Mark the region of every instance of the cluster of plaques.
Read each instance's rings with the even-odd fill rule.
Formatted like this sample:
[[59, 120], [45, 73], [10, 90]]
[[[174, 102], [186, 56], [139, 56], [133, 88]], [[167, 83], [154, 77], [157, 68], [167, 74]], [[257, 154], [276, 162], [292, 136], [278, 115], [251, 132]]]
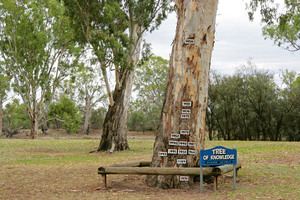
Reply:
[[[158, 156], [162, 157], [166, 157], [169, 155], [195, 155], [195, 142], [193, 141], [189, 141], [190, 130], [188, 129], [181, 129], [180, 128], [179, 133], [171, 133], [170, 136], [171, 139], [168, 142], [169, 148], [165, 151], [159, 151]], [[190, 101], [182, 101], [181, 119], [190, 119], [191, 117], [192, 112], [190, 108], [192, 107], [192, 102]], [[178, 158], [176, 162], [179, 165], [183, 165], [187, 164], [187, 160], [184, 158]], [[180, 176], [180, 181], [188, 181], [190, 177], [186, 176]]]
[[[183, 109], [182, 110], [181, 115], [181, 119], [190, 119], [191, 117], [191, 109], [185, 108]], [[190, 101], [183, 101], [182, 104], [183, 107], [190, 107], [192, 106], [192, 102]]]

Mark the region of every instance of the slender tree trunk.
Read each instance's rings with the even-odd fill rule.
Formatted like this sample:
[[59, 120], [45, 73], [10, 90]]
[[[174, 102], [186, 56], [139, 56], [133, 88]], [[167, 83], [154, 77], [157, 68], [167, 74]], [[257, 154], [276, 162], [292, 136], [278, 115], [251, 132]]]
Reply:
[[127, 117], [134, 78], [134, 69], [129, 69], [131, 64], [135, 67], [138, 63], [141, 45], [141, 27], [135, 24], [132, 24], [130, 32], [132, 45], [131, 46], [131, 50], [128, 57], [128, 65], [127, 67], [120, 76], [120, 82], [121, 88], [116, 84], [113, 96], [113, 105], [110, 105], [104, 121], [103, 127], [103, 131], [99, 147], [98, 147], [97, 151], [107, 151], [111, 153], [115, 151], [119, 151], [128, 150], [129, 148], [126, 131], [127, 131]]
[[31, 117], [31, 136], [30, 134], [31, 139], [36, 139], [38, 136], [38, 120], [36, 115], [33, 115], [33, 117]]
[[114, 93], [114, 105], [109, 107], [108, 111], [105, 118], [103, 126], [103, 132], [101, 140], [99, 147], [97, 151], [109, 151], [111, 154], [115, 151], [129, 150], [126, 133], [127, 129], [127, 115], [129, 106], [131, 91], [133, 83], [134, 73], [133, 71], [127, 71], [125, 80], [122, 86], [121, 90], [116, 90]]
[[[206, 108], [208, 97], [209, 72], [212, 52], [214, 41], [215, 23], [218, 0], [196, 0], [192, 1], [188, 0], [175, 0], [175, 5], [178, 19], [176, 33], [170, 60], [170, 68], [165, 96], [165, 100], [161, 116], [158, 132], [155, 141], [151, 167], [192, 167], [196, 166], [199, 159], [200, 148], [204, 149], [205, 143], [205, 122]], [[149, 186], [161, 188], [184, 188], [189, 186], [190, 178], [188, 182], [180, 182], [179, 176], [148, 176], [147, 182]], [[188, 142], [195, 142], [195, 144], [190, 146], [186, 145], [174, 146], [169, 143], [170, 140], [178, 140], [170, 138], [172, 133], [179, 134], [179, 141]], [[177, 159], [186, 159], [186, 164], [177, 164]], [[160, 156], [158, 152], [169, 152], [167, 156]], [[189, 135], [184, 134], [179, 130], [189, 130]], [[183, 100], [191, 103], [184, 104]], [[176, 154], [172, 149], [177, 150]], [[189, 113], [184, 115], [182, 113]]]
[[88, 135], [89, 133], [88, 134], [89, 126], [89, 122], [91, 111], [91, 99], [88, 95], [86, 98], [85, 116], [85, 119], [83, 127], [83, 132], [82, 130], [83, 134], [84, 134]]

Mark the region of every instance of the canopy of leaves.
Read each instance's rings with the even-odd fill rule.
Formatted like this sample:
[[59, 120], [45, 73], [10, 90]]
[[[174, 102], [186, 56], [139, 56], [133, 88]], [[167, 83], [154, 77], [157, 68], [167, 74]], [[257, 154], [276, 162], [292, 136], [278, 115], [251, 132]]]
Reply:
[[115, 63], [122, 66], [125, 59], [126, 49], [124, 49], [128, 44], [128, 37], [125, 31], [128, 27], [128, 22], [125, 13], [122, 11], [120, 1], [114, 0], [107, 1], [89, 0], [90, 1], [82, 0], [65, 0], [64, 3], [66, 7], [66, 12], [64, 13], [72, 19], [71, 26], [77, 34], [76, 35], [75, 40], [83, 44], [89, 43], [93, 49], [93, 53], [97, 56], [98, 60], [106, 64], [106, 66], [112, 63]]
[[[10, 77], [3, 74], [2, 75], [0, 71], [0, 105], [1, 107], [3, 102], [7, 96], [7, 93], [10, 88]], [[1, 71], [1, 67], [0, 69]]]
[[30, 120], [28, 115], [26, 109], [25, 105], [20, 103], [20, 100], [16, 99], [13, 99], [11, 103], [6, 104], [5, 108], [3, 111], [3, 127], [6, 128], [13, 130], [23, 129], [27, 129], [30, 128]]
[[298, 141], [300, 138], [300, 128], [299, 124], [300, 114], [300, 105], [296, 99], [300, 96], [300, 87], [295, 86], [295, 73], [289, 72], [283, 74], [285, 81], [286, 88], [281, 88], [276, 85], [273, 79], [273, 75], [267, 71], [257, 70], [254, 64], [250, 63], [241, 68], [232, 76], [223, 76], [214, 73], [209, 88], [209, 97], [207, 113], [207, 123], [211, 140], [214, 136], [220, 139], [233, 140], [270, 140], [274, 141], [283, 140]]
[[[79, 56], [79, 50], [74, 48], [75, 44], [71, 41], [73, 37], [73, 33], [69, 28], [69, 20], [63, 15], [64, 9], [62, 4], [55, 0], [7, 0], [0, 3], [0, 52], [3, 59], [1, 63], [5, 71], [10, 74], [14, 82], [13, 86], [16, 92], [20, 94], [25, 105], [30, 113], [29, 114], [33, 117], [34, 114], [39, 113], [38, 100], [42, 102], [44, 98], [48, 101], [53, 94], [54, 90], [63, 78], [67, 76], [76, 65], [75, 58]], [[77, 53], [74, 58], [70, 54], [70, 52]], [[40, 93], [36, 94], [39, 89]]]
[[77, 131], [79, 127], [81, 122], [80, 117], [81, 119], [81, 116], [78, 110], [78, 109], [73, 101], [66, 97], [63, 97], [60, 102], [55, 102], [50, 105], [49, 112], [48, 114], [50, 118], [55, 119], [62, 122], [63, 124], [63, 128], [69, 133], [73, 133]]
[[248, 5], [249, 13], [249, 17], [252, 21], [254, 17], [254, 12], [256, 12], [259, 8], [262, 18], [261, 20], [264, 25], [263, 30], [263, 35], [267, 38], [269, 38], [273, 40], [275, 44], [284, 48], [290, 51], [296, 51], [300, 50], [300, 4], [299, 0], [284, 0], [285, 11], [281, 13], [278, 12], [279, 5], [274, 3], [274, 0], [252, 0]]

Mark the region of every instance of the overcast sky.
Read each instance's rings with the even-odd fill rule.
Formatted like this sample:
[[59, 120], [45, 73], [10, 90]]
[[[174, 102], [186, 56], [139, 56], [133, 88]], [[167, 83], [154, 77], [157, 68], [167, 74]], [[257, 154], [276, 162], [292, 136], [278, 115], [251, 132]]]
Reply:
[[[220, 0], [218, 8], [216, 33], [215, 38], [215, 44], [213, 52], [211, 69], [221, 73], [232, 74], [238, 66], [246, 63], [251, 58], [253, 62], [260, 68], [267, 69], [279, 75], [281, 69], [295, 70], [294, 71], [300, 72], [300, 52], [293, 53], [277, 46], [269, 39], [265, 40], [262, 34], [259, 16], [256, 18], [254, 22], [249, 22], [247, 12], [245, 9], [245, 2], [241, 0]], [[177, 19], [175, 13], [172, 13], [162, 24], [159, 29], [150, 34], [146, 34], [146, 41], [152, 44], [152, 50], [155, 55], [159, 55], [168, 60], [171, 53], [171, 44], [174, 38]], [[278, 75], [276, 76], [276, 78], [278, 83]]]

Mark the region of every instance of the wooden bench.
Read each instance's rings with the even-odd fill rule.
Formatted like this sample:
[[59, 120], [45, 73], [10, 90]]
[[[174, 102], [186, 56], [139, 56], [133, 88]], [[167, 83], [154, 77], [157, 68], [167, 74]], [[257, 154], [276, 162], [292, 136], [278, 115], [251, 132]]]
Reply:
[[[150, 162], [130, 162], [132, 163], [115, 164], [103, 167], [98, 167], [98, 174], [101, 174], [103, 177], [104, 187], [107, 187], [107, 174], [127, 174], [148, 175], [191, 175], [195, 176], [200, 175], [200, 168], [198, 167], [189, 168], [183, 167], [166, 167], [162, 168], [158, 167], [150, 167]], [[217, 190], [217, 178], [221, 175], [233, 171], [233, 165], [220, 165], [222, 166], [207, 167], [203, 167], [203, 176], [214, 176], [214, 189]], [[241, 164], [239, 161], [236, 166], [237, 172], [241, 168]]]

